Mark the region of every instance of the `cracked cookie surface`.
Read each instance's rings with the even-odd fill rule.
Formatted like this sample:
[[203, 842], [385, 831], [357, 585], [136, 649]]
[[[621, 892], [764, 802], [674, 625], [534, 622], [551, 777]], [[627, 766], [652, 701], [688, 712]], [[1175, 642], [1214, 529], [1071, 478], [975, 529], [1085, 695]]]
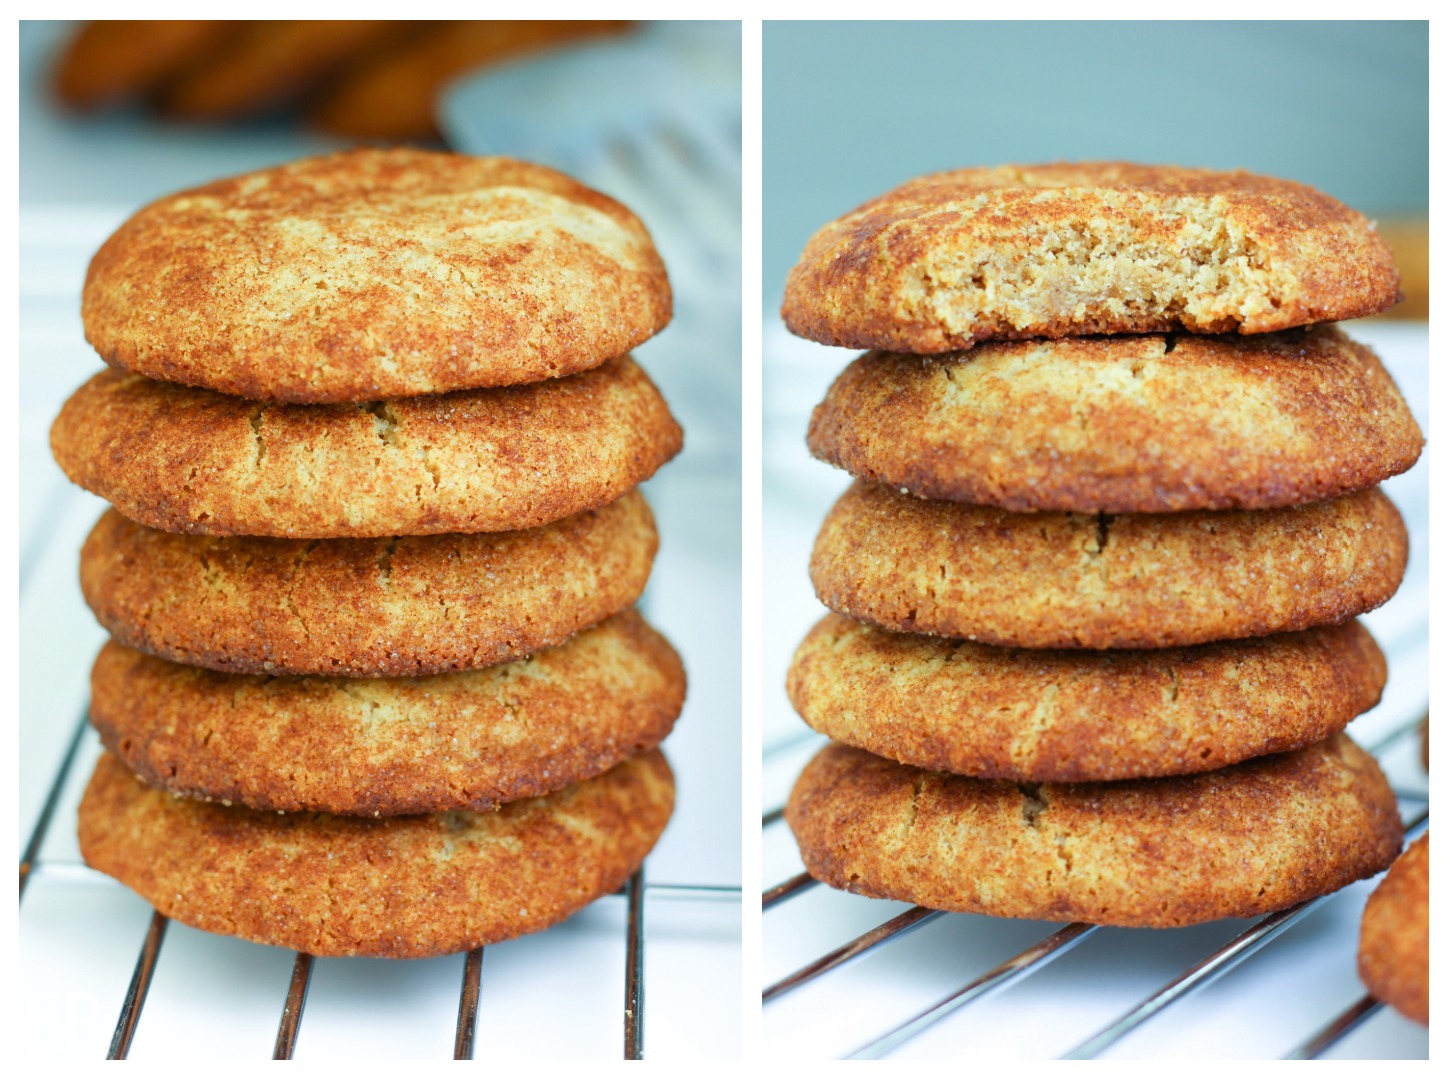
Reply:
[[966, 504], [921, 499], [859, 480], [835, 504], [817, 536], [809, 569], [820, 601], [838, 613], [890, 629], [1026, 648], [1159, 648], [1265, 635], [1346, 621], [1387, 601], [1402, 579], [1407, 557], [1407, 534], [1396, 508], [1375, 488], [1299, 507], [1132, 515], [1024, 514]]
[[682, 433], [654, 384], [629, 357], [580, 374], [533, 384], [355, 405], [267, 405], [115, 371], [100, 372], [70, 397], [50, 431], [54, 458], [73, 481], [108, 500], [126, 517], [154, 528], [187, 533], [305, 538], [374, 537], [503, 531], [537, 526], [612, 502], [650, 476], [682, 447]]
[[1321, 741], [1378, 702], [1387, 674], [1384, 658], [1368, 632], [1357, 622], [1255, 639], [1163, 650], [1062, 651], [1009, 649], [882, 629], [831, 614], [815, 626], [796, 652], [786, 680], [790, 700], [805, 722], [832, 739], [902, 763], [975, 777], [1064, 782], [1099, 781], [1196, 773]]
[[1427, 832], [1404, 851], [1365, 904], [1361, 928], [1358, 964], [1360, 977], [1373, 995], [1407, 1017], [1426, 1026], [1429, 1021], [1429, 841]]
[[164, 914], [189, 926], [320, 956], [426, 957], [453, 953], [544, 929], [621, 886], [657, 841], [672, 813], [674, 780], [663, 755], [655, 749], [624, 761], [606, 773], [541, 798], [518, 800], [486, 814], [466, 811], [376, 819], [312, 813], [280, 814], [184, 799], [145, 786], [111, 755], [103, 755], [79, 804], [80, 850], [88, 865], [123, 882]]
[[354, 402], [532, 382], [586, 370], [629, 351], [661, 329], [671, 318], [671, 295], [663, 265], [642, 223], [621, 204], [550, 169], [504, 158], [481, 158], [404, 148], [368, 148], [298, 161], [168, 196], [140, 210], [106, 241], [91, 262], [83, 293], [82, 315], [87, 338], [109, 365], [158, 378], [255, 399], [297, 402]]
[[939, 353], [994, 339], [1175, 331], [1259, 333], [1374, 314], [1397, 302], [1399, 279], [1388, 246], [1361, 214], [1303, 184], [1244, 173], [1108, 162], [964, 169], [916, 178], [830, 223], [814, 234], [787, 280], [782, 315], [792, 333], [827, 344], [913, 353]]
[[1374, 760], [1341, 734], [1310, 747], [1187, 777], [1078, 784], [1037, 784], [968, 778], [897, 764], [851, 748], [830, 744], [806, 766], [791, 795], [785, 813], [810, 874], [829, 885], [866, 896], [901, 900], [931, 908], [1012, 917], [1139, 927], [1172, 927], [1275, 911], [1379, 872], [1393, 860], [1403, 836], [1395, 798]]
[[103, 648], [92, 671], [91, 721], [112, 753], [150, 784], [173, 793], [273, 810], [388, 816], [465, 809], [484, 811], [513, 800], [541, 795], [607, 770], [622, 759], [657, 745], [669, 732], [682, 707], [686, 685], [682, 663], [668, 643], [631, 609], [532, 657], [473, 671], [417, 678], [363, 679], [223, 674], [154, 658], [111, 642]]
[[653, 517], [644, 497], [635, 490], [602, 507], [532, 529], [497, 533], [308, 541], [250, 537], [207, 537], [165, 532], [134, 523], [113, 509], [103, 514], [81, 551], [81, 590], [100, 623], [122, 644], [171, 660], [224, 671], [286, 675], [409, 676], [473, 669], [528, 656], [631, 605], [644, 589], [658, 544]]
[[808, 439], [812, 454], [855, 475], [922, 496], [1010, 509], [1121, 513], [1293, 506], [1369, 487], [1408, 469], [1419, 457], [1424, 439], [1400, 393], [1374, 353], [1331, 326], [1256, 336], [1153, 335], [995, 343], [933, 358], [871, 352], [848, 366], [811, 417]]

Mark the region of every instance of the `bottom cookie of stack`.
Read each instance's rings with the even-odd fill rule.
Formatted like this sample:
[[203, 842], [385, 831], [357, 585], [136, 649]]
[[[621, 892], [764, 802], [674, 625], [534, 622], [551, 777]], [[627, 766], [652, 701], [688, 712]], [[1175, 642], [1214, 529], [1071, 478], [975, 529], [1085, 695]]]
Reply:
[[1393, 792], [1372, 758], [1341, 733], [1301, 750], [1254, 759], [1210, 772], [1169, 778], [1072, 784], [982, 780], [903, 765], [833, 743], [805, 767], [785, 810], [808, 872], [820, 881], [862, 895], [908, 901], [933, 909], [1133, 927], [1178, 927], [1222, 918], [1255, 916], [1336, 890], [1388, 867], [1400, 848], [1402, 829]]
[[546, 928], [623, 885], [657, 841], [672, 812], [674, 787], [668, 763], [657, 749], [625, 760], [604, 774], [542, 797], [511, 802], [492, 812], [457, 811], [386, 818], [346, 817], [321, 813], [278, 814], [178, 797], [144, 785], [109, 754], [102, 757], [79, 807], [79, 838], [85, 862], [131, 887], [164, 915], [198, 928], [321, 956], [425, 957], [456, 952]]

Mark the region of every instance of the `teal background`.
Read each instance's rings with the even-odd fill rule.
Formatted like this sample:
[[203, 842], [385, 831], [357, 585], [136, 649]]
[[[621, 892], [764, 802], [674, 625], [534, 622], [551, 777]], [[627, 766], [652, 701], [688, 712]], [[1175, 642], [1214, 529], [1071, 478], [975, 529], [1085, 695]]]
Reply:
[[916, 174], [969, 165], [1107, 159], [1245, 169], [1306, 182], [1371, 215], [1424, 214], [1428, 206], [1428, 22], [1199, 23], [1065, 22], [933, 22], [807, 23], [766, 21], [763, 30], [763, 285], [766, 310], [777, 309], [786, 274], [816, 227]]

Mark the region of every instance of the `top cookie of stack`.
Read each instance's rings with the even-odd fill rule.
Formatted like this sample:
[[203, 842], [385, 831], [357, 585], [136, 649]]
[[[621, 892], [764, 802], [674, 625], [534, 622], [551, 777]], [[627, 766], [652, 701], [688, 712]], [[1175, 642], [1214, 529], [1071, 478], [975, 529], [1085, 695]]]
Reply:
[[1175, 331], [1254, 334], [1375, 314], [1397, 302], [1399, 279], [1387, 246], [1363, 216], [1306, 185], [1248, 174], [1116, 162], [966, 169], [917, 178], [827, 225], [811, 239], [787, 282], [783, 314], [792, 333], [827, 344], [934, 354], [988, 340]]
[[307, 403], [353, 402], [531, 382], [589, 370], [625, 353], [663, 329], [671, 316], [671, 293], [662, 263], [642, 223], [625, 207], [551, 169], [512, 160], [397, 149], [350, 151], [231, 178], [161, 199], [132, 216], [97, 252], [86, 277], [82, 312], [87, 338], [110, 365], [143, 375], [258, 400]]
[[[829, 748], [801, 776], [787, 814], [811, 873], [843, 888], [939, 907], [1015, 916], [1161, 926], [1258, 913], [1340, 887], [1387, 865], [1401, 836], [1392, 795], [1371, 760], [1336, 733], [1379, 698], [1383, 658], [1353, 617], [1388, 600], [1403, 577], [1407, 536], [1395, 509], [1373, 486], [1416, 462], [1423, 436], [1377, 356], [1325, 322], [1373, 314], [1396, 302], [1398, 279], [1387, 248], [1364, 217], [1304, 185], [1238, 173], [1106, 163], [960, 170], [916, 179], [825, 226], [809, 242], [786, 287], [783, 315], [791, 331], [822, 343], [871, 348], [838, 378], [809, 424], [811, 452], [858, 477], [823, 525], [810, 564], [817, 595], [832, 611], [797, 650], [787, 689], [809, 724], [855, 749]], [[1356, 779], [1353, 797], [1337, 803], [1303, 779], [1310, 758]], [[1332, 825], [1293, 824], [1262, 809], [1272, 797], [1311, 809]], [[1157, 813], [1190, 841], [1178, 852], [1144, 839]], [[1219, 873], [1219, 856], [1258, 868], [1240, 878]], [[1308, 694], [1314, 723], [1297, 713]]]
[[[642, 223], [622, 205], [551, 170], [518, 162], [411, 150], [363, 150], [304, 160], [173, 195], [138, 211], [94, 256], [83, 294], [85, 333], [111, 367], [75, 392], [51, 429], [53, 454], [72, 480], [113, 502], [81, 552], [85, 599], [113, 637], [93, 669], [91, 717], [109, 751], [80, 810], [83, 855], [190, 925], [316, 952], [417, 957], [540, 929], [623, 882], [660, 835], [672, 806], [673, 782], [657, 746], [683, 707], [684, 675], [677, 653], [630, 608], [644, 589], [658, 543], [652, 514], [636, 487], [681, 449], [682, 434], [656, 387], [625, 353], [668, 323], [672, 298], [663, 266]], [[370, 898], [382, 874], [388, 899], [337, 921], [334, 878]], [[527, 873], [494, 864], [514, 849], [530, 852]], [[209, 860], [208, 888], [193, 887], [197, 857]]]

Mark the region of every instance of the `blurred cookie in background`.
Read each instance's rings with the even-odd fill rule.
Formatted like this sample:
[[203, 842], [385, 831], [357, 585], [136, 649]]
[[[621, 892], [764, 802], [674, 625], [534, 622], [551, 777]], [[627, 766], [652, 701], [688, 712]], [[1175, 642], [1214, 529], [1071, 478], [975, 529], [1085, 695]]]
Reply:
[[447, 84], [467, 72], [550, 47], [625, 30], [631, 24], [619, 21], [550, 21], [502, 20], [438, 23], [409, 44], [352, 71], [323, 96], [311, 116], [314, 125], [336, 134], [371, 140], [415, 140], [440, 138], [434, 118], [436, 101]]
[[205, 65], [191, 69], [166, 89], [159, 102], [162, 112], [187, 120], [222, 122], [260, 115], [295, 105], [336, 77], [349, 64], [367, 59], [375, 50], [388, 48], [411, 32], [407, 23], [385, 20], [281, 20], [252, 22], [241, 27]]
[[239, 31], [238, 23], [227, 21], [189, 20], [104, 20], [83, 24], [64, 48], [56, 64], [53, 78], [55, 91], [64, 103], [76, 109], [98, 109], [127, 102], [149, 93], [191, 67], [201, 56]]
[[83, 111], [140, 103], [163, 116], [195, 122], [232, 123], [281, 114], [339, 136], [376, 141], [441, 141], [433, 112], [446, 85], [473, 70], [567, 43], [625, 31], [632, 23], [606, 20], [479, 20], [475, 21], [333, 20], [263, 20], [227, 21], [134, 20], [82, 23], [62, 52], [52, 76], [55, 93], [71, 108]]

